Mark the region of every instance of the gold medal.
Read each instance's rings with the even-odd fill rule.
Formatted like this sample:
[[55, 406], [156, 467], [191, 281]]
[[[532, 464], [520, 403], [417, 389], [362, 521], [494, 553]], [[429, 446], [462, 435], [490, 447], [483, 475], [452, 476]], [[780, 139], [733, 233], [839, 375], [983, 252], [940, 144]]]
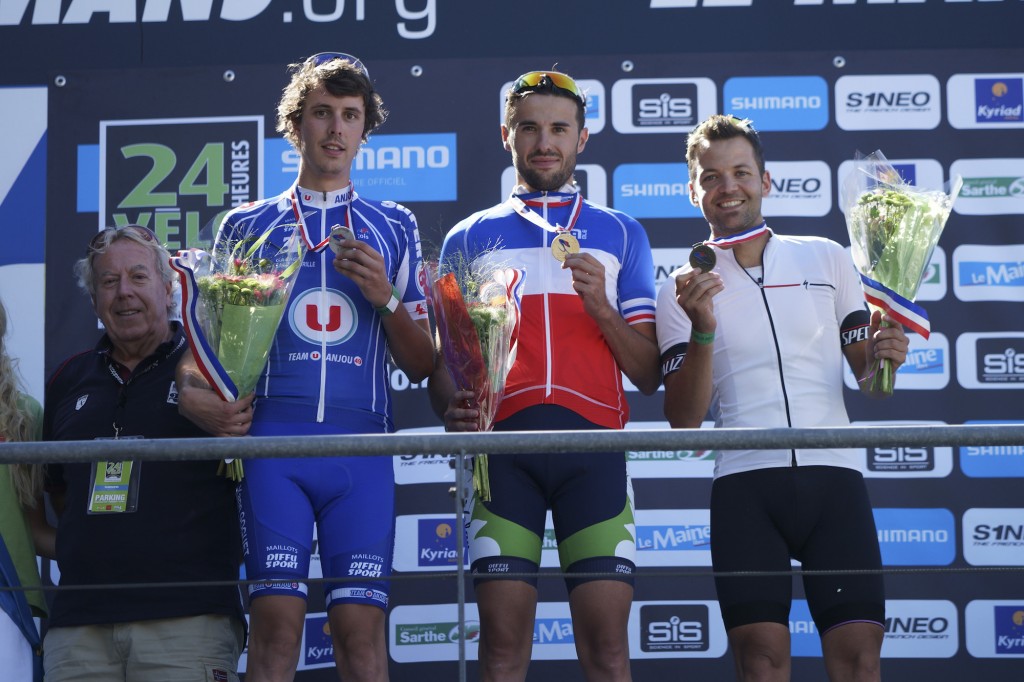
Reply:
[[571, 233], [565, 232], [560, 232], [555, 237], [550, 248], [555, 259], [563, 263], [568, 255], [575, 254], [580, 252], [580, 247], [578, 241]]
[[689, 263], [694, 270], [699, 270], [703, 272], [709, 272], [715, 267], [716, 261], [716, 255], [712, 247], [705, 243], [701, 242], [693, 245], [689, 258]]

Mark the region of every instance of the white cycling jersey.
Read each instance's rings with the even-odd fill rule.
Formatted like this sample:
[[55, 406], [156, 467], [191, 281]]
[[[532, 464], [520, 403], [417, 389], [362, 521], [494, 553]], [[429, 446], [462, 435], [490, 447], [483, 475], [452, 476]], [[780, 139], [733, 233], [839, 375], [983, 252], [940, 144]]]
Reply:
[[[713, 353], [713, 388], [710, 413], [719, 427], [813, 427], [850, 425], [843, 398], [842, 346], [867, 338], [869, 316], [854, 266], [843, 247], [830, 239], [772, 234], [763, 253], [763, 273], [752, 274], [738, 264], [732, 250], [716, 249], [717, 267], [726, 288], [714, 298], [714, 311], [717, 321]], [[722, 450], [716, 460], [715, 477], [763, 468], [804, 465], [831, 465], [861, 470], [855, 450], [845, 449]], [[691, 271], [689, 264], [675, 271], [659, 292], [657, 304], [657, 333], [665, 375], [680, 368], [690, 337], [692, 323], [675, 299], [675, 276]]]

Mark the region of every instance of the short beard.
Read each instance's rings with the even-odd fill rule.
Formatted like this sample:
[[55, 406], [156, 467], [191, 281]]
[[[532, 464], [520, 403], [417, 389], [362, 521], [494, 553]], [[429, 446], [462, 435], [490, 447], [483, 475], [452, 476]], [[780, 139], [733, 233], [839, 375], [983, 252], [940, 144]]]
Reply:
[[520, 176], [527, 186], [536, 191], [557, 191], [570, 181], [573, 176], [574, 170], [574, 163], [568, 166], [559, 170], [553, 174], [546, 175], [539, 173], [528, 167], [521, 169], [516, 168]]

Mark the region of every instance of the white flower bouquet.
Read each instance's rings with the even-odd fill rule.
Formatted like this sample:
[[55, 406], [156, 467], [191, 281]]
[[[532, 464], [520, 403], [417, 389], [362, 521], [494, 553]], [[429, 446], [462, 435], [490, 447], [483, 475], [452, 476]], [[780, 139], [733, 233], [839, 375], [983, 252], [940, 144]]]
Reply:
[[[950, 180], [945, 191], [919, 188], [905, 182], [879, 150], [867, 156], [857, 155], [854, 169], [843, 181], [841, 199], [847, 222], [853, 260], [860, 274], [866, 300], [873, 309], [880, 309], [925, 338], [929, 337], [930, 327], [926, 311], [914, 303], [920, 284], [962, 184], [960, 176]], [[894, 387], [894, 374], [890, 362], [875, 360], [867, 377], [870, 391], [891, 395]]]

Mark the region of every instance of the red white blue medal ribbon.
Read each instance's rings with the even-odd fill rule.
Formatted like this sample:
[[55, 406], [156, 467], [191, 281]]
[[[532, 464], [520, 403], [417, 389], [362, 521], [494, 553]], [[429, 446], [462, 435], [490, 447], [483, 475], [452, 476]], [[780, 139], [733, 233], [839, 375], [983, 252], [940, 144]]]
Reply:
[[704, 243], [719, 247], [728, 247], [755, 239], [769, 230], [765, 221], [761, 224], [742, 232], [732, 235], [717, 238], [705, 241]]
[[[302, 189], [294, 184], [289, 192], [293, 211], [304, 242], [309, 251], [319, 253], [330, 244], [331, 237], [329, 229], [326, 237], [315, 245], [309, 235], [297, 191]], [[351, 204], [355, 194], [351, 181], [348, 187], [345, 216], [346, 221], [344, 227], [352, 228]], [[303, 190], [306, 195], [307, 201], [313, 198]]]
[[573, 205], [570, 211], [570, 216], [566, 226], [553, 225], [536, 212], [529, 209], [525, 202], [519, 197], [514, 195], [510, 196], [508, 202], [515, 212], [528, 221], [548, 231], [561, 232], [567, 232], [571, 231], [579, 217], [582, 209], [582, 196], [577, 192], [575, 196]]
[[238, 398], [238, 389], [220, 362], [201, 330], [197, 310], [199, 299], [199, 291], [194, 271], [200, 267], [201, 259], [211, 257], [205, 252], [194, 248], [181, 251], [170, 259], [170, 267], [180, 274], [182, 305], [182, 316], [185, 333], [190, 343], [199, 371], [222, 399], [228, 402], [235, 402]]
[[927, 339], [930, 334], [930, 323], [926, 311], [921, 307], [878, 282], [864, 275], [860, 274], [865, 299], [871, 304], [881, 309], [903, 325]]

